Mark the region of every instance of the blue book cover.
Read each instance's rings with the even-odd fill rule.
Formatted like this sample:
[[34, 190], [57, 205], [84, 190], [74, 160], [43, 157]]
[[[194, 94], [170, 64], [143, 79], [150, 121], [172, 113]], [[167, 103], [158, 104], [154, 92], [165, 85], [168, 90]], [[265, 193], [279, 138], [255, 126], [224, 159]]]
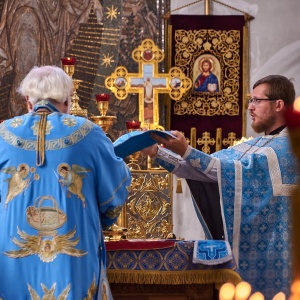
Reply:
[[156, 143], [156, 141], [152, 138], [150, 134], [153, 133], [160, 135], [164, 137], [167, 135], [173, 137], [175, 136], [168, 131], [153, 130], [149, 130], [147, 131], [133, 131], [125, 134], [120, 137], [113, 143], [116, 156], [123, 158], [141, 150], [152, 145]]

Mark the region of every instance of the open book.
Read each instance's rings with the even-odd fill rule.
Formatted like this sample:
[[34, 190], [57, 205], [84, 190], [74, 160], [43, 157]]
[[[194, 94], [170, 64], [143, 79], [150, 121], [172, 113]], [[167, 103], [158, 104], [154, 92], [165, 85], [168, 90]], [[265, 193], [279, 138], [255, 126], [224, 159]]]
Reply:
[[155, 133], [164, 137], [167, 135], [172, 137], [176, 137], [169, 132], [170, 131], [151, 130], [147, 130], [149, 131], [134, 131], [125, 134], [120, 137], [113, 143], [116, 156], [123, 158], [124, 158], [129, 155], [139, 151], [156, 143], [156, 142], [150, 135], [151, 133]]

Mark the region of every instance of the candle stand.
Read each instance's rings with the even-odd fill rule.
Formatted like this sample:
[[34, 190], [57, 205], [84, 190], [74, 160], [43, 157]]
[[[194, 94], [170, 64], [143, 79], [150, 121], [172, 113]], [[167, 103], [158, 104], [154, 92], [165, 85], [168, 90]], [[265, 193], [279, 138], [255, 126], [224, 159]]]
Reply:
[[[127, 165], [129, 166], [130, 170], [141, 170], [141, 166], [139, 165], [138, 161], [140, 154], [140, 152], [137, 152], [133, 153], [128, 156], [129, 158], [129, 162]], [[135, 120], [131, 121], [127, 121], [126, 124], [127, 129], [128, 133], [135, 131], [141, 131], [140, 126], [140, 122]]]
[[64, 71], [72, 78], [74, 87], [74, 91], [73, 93], [70, 111], [70, 114], [87, 118], [88, 114], [87, 113], [87, 109], [82, 109], [79, 104], [79, 98], [77, 93], [77, 89], [82, 81], [83, 80], [73, 79], [73, 75], [75, 71], [75, 68], [76, 58], [72, 57], [67, 57], [61, 59]]
[[90, 118], [93, 122], [101, 127], [105, 133], [107, 133], [109, 129], [113, 124], [113, 123], [116, 118], [115, 116], [108, 116], [106, 115], [108, 110], [110, 95], [108, 94], [97, 94], [96, 97], [96, 102], [98, 110], [99, 110], [100, 116], [91, 116]]

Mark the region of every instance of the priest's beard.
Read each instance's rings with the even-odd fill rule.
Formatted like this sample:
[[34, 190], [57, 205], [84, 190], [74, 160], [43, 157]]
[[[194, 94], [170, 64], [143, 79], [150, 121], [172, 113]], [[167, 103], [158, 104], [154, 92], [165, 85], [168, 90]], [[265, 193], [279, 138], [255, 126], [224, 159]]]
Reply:
[[256, 133], [268, 133], [272, 130], [269, 129], [272, 128], [275, 123], [275, 116], [271, 115], [267, 115], [264, 120], [252, 123], [252, 125], [251, 125], [253, 129]]

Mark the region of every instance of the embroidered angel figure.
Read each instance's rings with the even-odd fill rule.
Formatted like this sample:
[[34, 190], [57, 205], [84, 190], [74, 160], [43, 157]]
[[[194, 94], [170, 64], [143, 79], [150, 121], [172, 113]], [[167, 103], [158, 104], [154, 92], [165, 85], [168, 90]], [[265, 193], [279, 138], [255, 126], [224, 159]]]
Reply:
[[64, 254], [72, 256], [80, 257], [85, 255], [88, 253], [74, 248], [79, 242], [79, 237], [71, 241], [77, 231], [75, 229], [70, 231], [63, 235], [59, 235], [55, 236], [51, 239], [46, 239], [42, 240], [40, 236], [29, 235], [22, 231], [18, 228], [17, 232], [23, 241], [13, 238], [12, 240], [16, 245], [20, 247], [20, 250], [15, 250], [4, 252], [4, 254], [10, 257], [15, 258], [22, 258], [31, 255], [38, 255], [41, 261], [46, 262], [46, 263], [51, 262], [56, 258], [58, 254]]
[[[86, 173], [90, 171], [90, 169], [85, 168], [75, 164], [72, 165], [72, 169], [68, 164], [64, 163], [59, 165], [57, 170], [59, 175], [62, 177], [57, 180], [61, 183], [62, 186], [66, 186], [68, 189], [68, 191], [77, 196], [82, 201], [84, 209], [86, 206], [85, 198], [82, 192], [82, 179], [86, 177], [87, 176], [81, 173]], [[69, 193], [68, 196], [70, 197]]]
[[27, 178], [29, 171], [29, 166], [26, 164], [20, 164], [17, 168], [13, 166], [2, 169], [1, 168], [1, 172], [2, 172], [13, 175], [11, 177], [5, 180], [6, 181], [8, 182], [8, 191], [5, 202], [5, 207], [7, 207], [8, 203], [14, 199], [12, 198], [14, 198], [21, 193], [29, 186], [29, 182], [30, 178]]
[[67, 286], [60, 295], [56, 298], [54, 295], [54, 293], [56, 288], [56, 284], [55, 282], [49, 290], [42, 282], [41, 285], [44, 295], [41, 299], [35, 290], [28, 284], [28, 288], [32, 300], [65, 300], [69, 297], [68, 296], [70, 289], [70, 284], [67, 285]]

